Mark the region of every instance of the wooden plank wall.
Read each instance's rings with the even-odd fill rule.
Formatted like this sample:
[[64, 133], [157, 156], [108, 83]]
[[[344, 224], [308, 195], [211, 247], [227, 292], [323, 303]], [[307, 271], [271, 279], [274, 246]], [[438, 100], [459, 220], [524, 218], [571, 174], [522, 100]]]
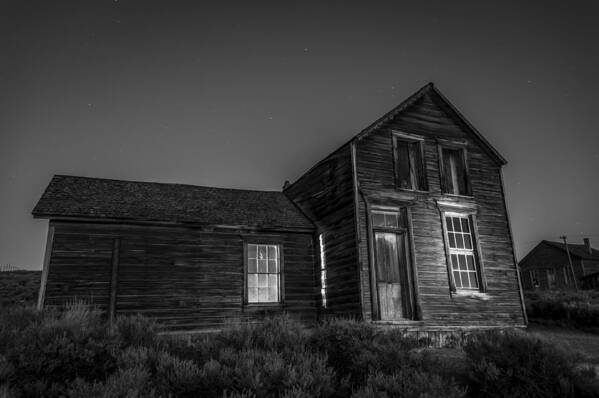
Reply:
[[[473, 137], [469, 135], [450, 115], [439, 100], [428, 94], [404, 111], [393, 120], [357, 142], [358, 177], [361, 190], [369, 204], [392, 206], [406, 205], [406, 194], [415, 204], [410, 207], [411, 211], [415, 251], [414, 255], [419, 283], [418, 290], [422, 320], [425, 325], [520, 325], [524, 323], [514, 258], [503, 194], [499, 166]], [[480, 244], [488, 286], [488, 292], [482, 297], [465, 297], [450, 294], [440, 211], [436, 203], [436, 199], [448, 199], [441, 193], [437, 138], [467, 140], [468, 160], [474, 202], [478, 205], [477, 221]], [[425, 193], [400, 193], [395, 189], [391, 130], [424, 136], [425, 166], [430, 190]], [[366, 272], [362, 272], [362, 286], [366, 286], [369, 280]], [[367, 265], [367, 251], [361, 249], [362, 262]], [[360, 204], [360, 216], [365, 217], [364, 207]], [[365, 312], [369, 311], [369, 303], [364, 300]], [[362, 219], [361, 225], [366, 225], [366, 220]]]
[[284, 193], [300, 207], [317, 225], [319, 233], [323, 233], [327, 273], [327, 306], [325, 314], [334, 315], [345, 315], [361, 318], [360, 289], [358, 272], [353, 193], [352, 168], [350, 146], [347, 144], [342, 147], [319, 163], [294, 183], [285, 189]]
[[[519, 263], [523, 276], [523, 288], [528, 289], [534, 289], [528, 271], [536, 270], [538, 279], [540, 286], [537, 288], [548, 289], [548, 279], [546, 273], [548, 268], [554, 269], [556, 280], [556, 288], [567, 287], [564, 281], [563, 268], [567, 268], [568, 277], [571, 279], [571, 271], [569, 267], [569, 260], [566, 252], [550, 245], [541, 242], [532, 252]], [[583, 275], [583, 271], [588, 275], [587, 260], [581, 260], [577, 257], [573, 257], [572, 262], [575, 275], [579, 280]], [[573, 287], [571, 281], [569, 287]]]
[[50, 257], [44, 304], [50, 306], [61, 305], [75, 301], [83, 301], [97, 306], [103, 310], [107, 310], [110, 291], [110, 279], [113, 238], [108, 234], [87, 234], [75, 229], [61, 228], [55, 225], [54, 239]]
[[281, 243], [284, 257], [284, 272], [285, 294], [283, 305], [252, 307], [243, 305], [243, 245], [245, 233], [241, 231], [221, 232], [210, 232], [192, 228], [140, 226], [108, 224], [56, 223], [55, 241], [51, 258], [46, 299], [47, 305], [59, 305], [76, 298], [90, 300], [105, 310], [109, 300], [113, 241], [118, 238], [120, 242], [116, 304], [116, 315], [142, 314], [157, 319], [166, 330], [173, 330], [218, 328], [229, 323], [259, 320], [262, 316], [286, 312], [293, 318], [307, 321], [316, 319], [313, 235], [308, 233], [258, 233], [246, 234], [253, 238], [261, 236]]

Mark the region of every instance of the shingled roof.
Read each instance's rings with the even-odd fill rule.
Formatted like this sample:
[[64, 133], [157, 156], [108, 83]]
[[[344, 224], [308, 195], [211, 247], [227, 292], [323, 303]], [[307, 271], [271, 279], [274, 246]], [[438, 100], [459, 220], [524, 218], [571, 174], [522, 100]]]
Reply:
[[179, 184], [153, 183], [59, 175], [55, 175], [32, 212], [36, 218], [78, 218], [109, 219], [187, 223], [206, 225], [245, 226], [267, 228], [291, 228], [312, 229], [313, 225], [282, 192], [229, 189]]

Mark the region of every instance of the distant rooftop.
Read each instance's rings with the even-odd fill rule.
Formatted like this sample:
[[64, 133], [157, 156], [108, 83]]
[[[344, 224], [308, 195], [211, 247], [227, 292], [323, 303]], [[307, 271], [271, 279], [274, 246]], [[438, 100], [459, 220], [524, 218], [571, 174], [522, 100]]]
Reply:
[[[599, 260], [599, 250], [592, 248], [590, 253], [588, 249], [584, 244], [574, 244], [568, 243], [568, 249], [572, 257], [577, 257], [582, 259], [595, 260]], [[559, 249], [566, 251], [565, 243], [543, 240], [542, 242]]]

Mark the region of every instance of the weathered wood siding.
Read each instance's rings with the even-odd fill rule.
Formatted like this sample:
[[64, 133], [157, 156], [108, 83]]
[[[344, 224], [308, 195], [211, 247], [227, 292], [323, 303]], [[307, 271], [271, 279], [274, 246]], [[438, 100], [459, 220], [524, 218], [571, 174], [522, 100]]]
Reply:
[[[541, 242], [519, 264], [521, 271], [523, 288], [528, 290], [537, 288], [542, 289], [555, 288], [574, 287], [571, 280], [572, 276], [567, 253], [563, 250]], [[572, 267], [578, 281], [586, 274], [590, 273], [592, 267], [587, 266], [593, 263], [574, 256], [572, 256]], [[547, 275], [548, 269], [553, 269], [555, 276], [555, 285], [550, 287]], [[536, 271], [537, 279], [539, 286], [535, 287], [532, 282], [529, 271]], [[564, 268], [568, 276], [568, 281], [566, 282], [564, 275]]]
[[[156, 319], [166, 329], [201, 329], [221, 327], [227, 323], [258, 320], [266, 314], [288, 313], [291, 317], [304, 320], [315, 320], [316, 314], [313, 235], [309, 233], [273, 232], [263, 233], [236, 231], [206, 231], [192, 228], [99, 224], [55, 223], [56, 228], [50, 263], [45, 304], [60, 305], [69, 300], [79, 299], [88, 300], [106, 310], [109, 303], [113, 241], [119, 238], [120, 244], [118, 256], [118, 282], [116, 288], [116, 316], [140, 313]], [[283, 303], [279, 305], [248, 306], [243, 304], [244, 282], [243, 249], [244, 239], [262, 239], [282, 244], [284, 294]]]
[[318, 233], [322, 233], [324, 238], [324, 251], [327, 273], [327, 307], [325, 313], [336, 315], [362, 316], [361, 308], [360, 287], [356, 241], [352, 166], [350, 145], [345, 145], [338, 150], [320, 162], [294, 183], [285, 189], [284, 193], [300, 207], [307, 216], [311, 218], [318, 228]]
[[[417, 293], [419, 318], [427, 325], [520, 325], [524, 323], [523, 313], [520, 299], [516, 268], [505, 205], [499, 165], [475, 138], [464, 129], [434, 95], [428, 94], [409, 107], [392, 120], [357, 142], [357, 170], [360, 189], [362, 194], [359, 207], [361, 235], [367, 234], [366, 201], [371, 206], [409, 206], [412, 221], [414, 256], [418, 282]], [[486, 277], [488, 290], [484, 295], [468, 297], [450, 293], [441, 216], [437, 203], [438, 199], [460, 201], [442, 194], [439, 170], [438, 139], [467, 141], [467, 160], [473, 197], [464, 201], [478, 205], [477, 220], [481, 257]], [[424, 193], [402, 192], [395, 188], [392, 137], [392, 130], [424, 136], [424, 159], [429, 191]], [[361, 276], [364, 291], [370, 292], [367, 244], [362, 241], [361, 260], [362, 265]], [[372, 309], [371, 299], [364, 299], [364, 311], [368, 317]]]

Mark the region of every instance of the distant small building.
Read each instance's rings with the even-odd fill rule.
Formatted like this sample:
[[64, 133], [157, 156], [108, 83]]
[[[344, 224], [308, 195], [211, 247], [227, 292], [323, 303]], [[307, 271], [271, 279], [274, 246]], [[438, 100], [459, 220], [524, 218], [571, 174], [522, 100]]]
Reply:
[[585, 277], [599, 272], [599, 250], [592, 248], [589, 238], [585, 238], [582, 244], [568, 244], [568, 248], [572, 262], [572, 269], [569, 264], [568, 253], [564, 243], [543, 240], [524, 257], [519, 263], [523, 289], [549, 289], [574, 287], [572, 272], [573, 271], [579, 287], [581, 287], [581, 282]]

